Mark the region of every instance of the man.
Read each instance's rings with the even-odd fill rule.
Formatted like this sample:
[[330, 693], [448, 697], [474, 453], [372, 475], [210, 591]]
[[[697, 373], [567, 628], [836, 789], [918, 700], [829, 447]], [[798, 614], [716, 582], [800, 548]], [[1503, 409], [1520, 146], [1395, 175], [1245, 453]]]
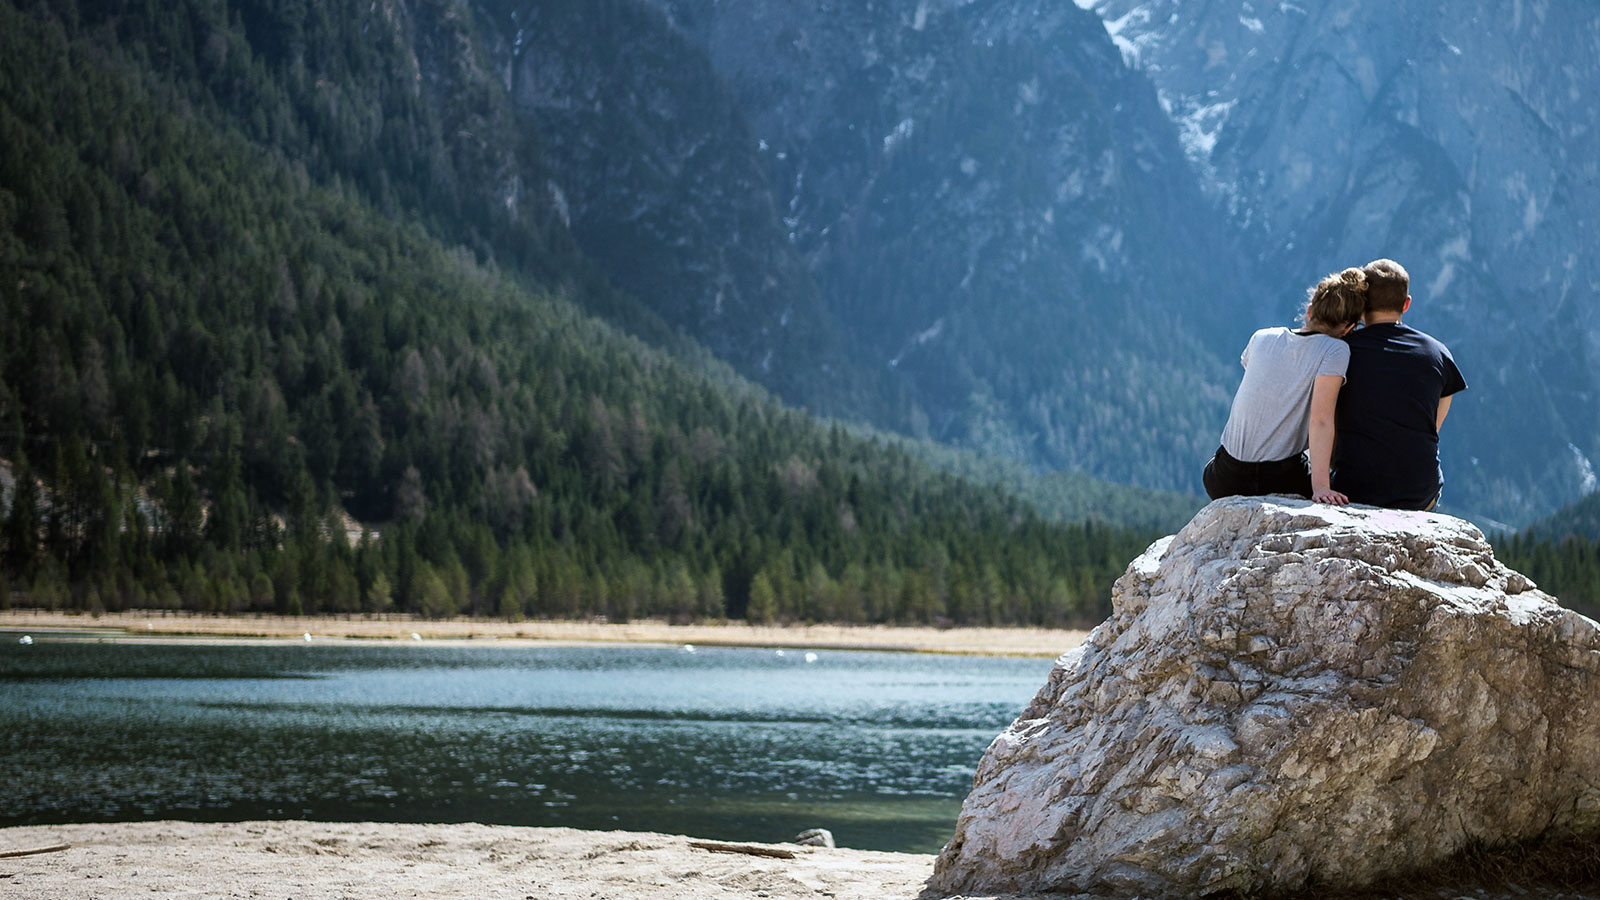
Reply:
[[1332, 487], [1353, 502], [1399, 509], [1430, 510], [1438, 503], [1444, 479], [1438, 457], [1438, 433], [1450, 408], [1452, 396], [1467, 386], [1444, 344], [1400, 321], [1411, 305], [1408, 273], [1397, 262], [1384, 258], [1364, 266], [1368, 286], [1364, 328], [1349, 334], [1350, 357], [1345, 384], [1337, 399]]

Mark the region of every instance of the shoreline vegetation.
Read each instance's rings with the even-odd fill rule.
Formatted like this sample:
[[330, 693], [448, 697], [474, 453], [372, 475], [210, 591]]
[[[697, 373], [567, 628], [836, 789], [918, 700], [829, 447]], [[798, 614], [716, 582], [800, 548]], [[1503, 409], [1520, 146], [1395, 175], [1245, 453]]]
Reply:
[[933, 627], [823, 624], [753, 625], [737, 620], [678, 625], [662, 620], [637, 620], [626, 623], [595, 621], [506, 621], [464, 618], [430, 619], [402, 614], [334, 616], [221, 615], [163, 610], [132, 610], [98, 615], [34, 609], [0, 610], [0, 631], [29, 631], [33, 636], [75, 634], [110, 641], [296, 640], [329, 641], [457, 641], [480, 645], [526, 646], [531, 645], [623, 644], [712, 647], [778, 647], [804, 649], [907, 652], [959, 655], [1053, 658], [1080, 644], [1088, 634], [1084, 630], [1029, 627]]

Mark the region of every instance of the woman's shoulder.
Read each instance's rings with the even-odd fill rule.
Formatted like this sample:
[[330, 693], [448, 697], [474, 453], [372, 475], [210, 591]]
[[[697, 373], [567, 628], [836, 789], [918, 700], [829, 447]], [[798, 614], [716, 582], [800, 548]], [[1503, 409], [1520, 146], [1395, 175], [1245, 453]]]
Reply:
[[1341, 351], [1348, 352], [1349, 345], [1344, 339], [1317, 331], [1297, 330], [1281, 327], [1270, 329], [1263, 329], [1256, 334], [1274, 332], [1288, 336], [1302, 347], [1310, 347], [1325, 352], [1336, 352]]
[[1259, 329], [1253, 332], [1248, 342], [1250, 344], [1257, 344], [1269, 341], [1281, 341], [1292, 334], [1291, 329], [1281, 326], [1272, 326]]
[[1341, 338], [1326, 334], [1318, 333], [1310, 336], [1318, 347], [1322, 349], [1325, 354], [1340, 355], [1348, 356], [1350, 349], [1348, 342]]
[[1351, 353], [1350, 346], [1344, 339], [1325, 334], [1318, 333], [1308, 337], [1313, 340], [1311, 358], [1317, 360], [1318, 371], [1322, 374], [1346, 375]]
[[1343, 347], [1348, 348], [1348, 343], [1344, 339], [1320, 332], [1312, 332], [1304, 335], [1305, 339], [1319, 346], [1330, 347]]
[[1247, 353], [1270, 353], [1276, 356], [1282, 354], [1285, 358], [1323, 360], [1349, 358], [1349, 346], [1343, 339], [1319, 332], [1306, 332], [1283, 326], [1275, 326], [1257, 330], [1252, 335], [1247, 348]]

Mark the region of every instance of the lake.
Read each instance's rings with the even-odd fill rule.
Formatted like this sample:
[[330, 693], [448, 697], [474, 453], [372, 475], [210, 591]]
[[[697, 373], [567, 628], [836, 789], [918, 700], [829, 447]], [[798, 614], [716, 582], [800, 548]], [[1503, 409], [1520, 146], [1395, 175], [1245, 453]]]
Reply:
[[34, 634], [31, 646], [18, 643], [23, 632], [0, 631], [0, 825], [172, 818], [202, 821], [266, 819], [484, 823], [669, 832], [726, 840], [783, 841], [812, 826], [831, 829], [841, 846], [932, 853], [948, 839], [981, 753], [1045, 682], [1052, 661], [870, 652], [626, 646], [541, 647], [450, 644], [108, 642], [93, 634]]

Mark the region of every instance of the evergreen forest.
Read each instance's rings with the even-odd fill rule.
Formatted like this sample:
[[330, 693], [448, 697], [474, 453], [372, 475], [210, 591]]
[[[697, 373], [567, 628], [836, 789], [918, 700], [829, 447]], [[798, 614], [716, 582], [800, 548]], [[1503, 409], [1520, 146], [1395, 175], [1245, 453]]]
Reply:
[[1493, 537], [1498, 560], [1533, 579], [1540, 589], [1558, 599], [1564, 605], [1600, 621], [1600, 539], [1574, 533], [1557, 538], [1537, 531]]

